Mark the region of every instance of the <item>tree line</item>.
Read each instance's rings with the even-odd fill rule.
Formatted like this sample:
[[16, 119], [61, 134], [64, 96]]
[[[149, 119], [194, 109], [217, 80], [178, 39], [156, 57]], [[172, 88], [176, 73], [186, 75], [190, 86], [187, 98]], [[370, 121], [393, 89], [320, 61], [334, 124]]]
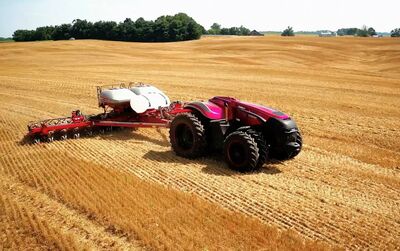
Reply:
[[63, 24], [55, 26], [49, 26], [39, 27], [34, 30], [16, 30], [13, 35], [13, 40], [18, 41], [58, 40], [65, 40], [73, 38], [78, 39], [97, 39], [123, 41], [152, 42], [164, 42], [181, 41], [197, 39], [204, 33], [205, 29], [192, 18], [184, 13], [179, 13], [173, 16], [160, 16], [154, 21], [147, 21], [141, 17], [134, 21], [127, 17], [123, 22], [117, 23], [113, 21], [100, 21], [92, 23], [86, 20], [76, 19], [70, 24]]
[[214, 35], [233, 35], [246, 36], [250, 35], [251, 31], [247, 28], [243, 26], [238, 27], [222, 28], [220, 24], [216, 23], [215, 22], [205, 34]]
[[391, 37], [400, 37], [400, 28], [397, 28], [393, 30], [391, 32]]
[[[127, 17], [123, 22], [118, 23], [113, 21], [100, 21], [92, 23], [86, 20], [76, 19], [70, 24], [64, 24], [53, 26], [49, 26], [39, 27], [34, 30], [16, 30], [11, 38], [16, 41], [62, 40], [65, 40], [73, 38], [78, 39], [97, 39], [123, 41], [150, 42], [164, 42], [181, 41], [199, 39], [202, 34], [219, 35], [235, 35], [244, 36], [251, 35], [254, 31], [252, 32], [247, 28], [243, 26], [238, 27], [222, 28], [220, 24], [214, 23], [209, 30], [206, 30], [192, 18], [184, 13], [179, 13], [173, 16], [161, 16], [153, 21], [147, 21], [141, 17], [134, 21]], [[365, 26], [362, 28], [342, 28], [337, 30], [337, 36], [343, 36], [347, 35], [364, 37], [373, 36], [377, 34], [374, 28]], [[283, 36], [294, 36], [295, 33], [292, 27], [288, 26], [281, 34]], [[400, 28], [396, 28], [390, 32], [392, 37], [400, 37]]]
[[[364, 25], [361, 29], [357, 28], [342, 28], [337, 30], [336, 34], [339, 36], [346, 36], [344, 35], [351, 36], [368, 37], [372, 36], [377, 35], [377, 33], [373, 27], [368, 27]], [[288, 26], [281, 34], [281, 36], [295, 36], [295, 32], [291, 26]], [[390, 34], [392, 38], [393, 37], [400, 37], [400, 28], [395, 28], [397, 29], [392, 30]]]
[[173, 16], [162, 16], [153, 21], [146, 21], [142, 17], [133, 22], [130, 18], [126, 18], [123, 22], [117, 23], [113, 21], [100, 21], [92, 23], [86, 20], [76, 19], [70, 24], [63, 24], [55, 26], [49, 26], [39, 27], [34, 30], [16, 30], [13, 35], [14, 41], [29, 41], [52, 40], [66, 40], [71, 38], [78, 39], [96, 39], [126, 41], [149, 42], [165, 42], [191, 40], [200, 38], [201, 34], [220, 35], [235, 35], [244, 36], [251, 35], [251, 30], [243, 26], [238, 27], [222, 28], [220, 24], [214, 23], [209, 30], [205, 30], [203, 26], [199, 25], [194, 19], [183, 13], [180, 13]]
[[[365, 37], [377, 35], [377, 34], [374, 28], [370, 27], [363, 26], [363, 28], [362, 29], [356, 28], [342, 28], [337, 30], [336, 34], [339, 36], [349, 35], [356, 36]], [[281, 34], [281, 36], [295, 36], [295, 33], [292, 27], [290, 26], [288, 26]]]
[[342, 36], [346, 35], [355, 36], [365, 37], [377, 35], [377, 34], [374, 28], [370, 27], [368, 27], [364, 25], [361, 29], [357, 28], [344, 28], [338, 29], [337, 34], [338, 36]]
[[[377, 35], [377, 33], [374, 28], [370, 27], [368, 27], [364, 25], [361, 29], [357, 28], [344, 28], [338, 29], [337, 34], [339, 36], [343, 36], [348, 35], [352, 36], [367, 37]], [[392, 37], [400, 37], [400, 28], [396, 28], [396, 29], [391, 30], [390, 35]]]

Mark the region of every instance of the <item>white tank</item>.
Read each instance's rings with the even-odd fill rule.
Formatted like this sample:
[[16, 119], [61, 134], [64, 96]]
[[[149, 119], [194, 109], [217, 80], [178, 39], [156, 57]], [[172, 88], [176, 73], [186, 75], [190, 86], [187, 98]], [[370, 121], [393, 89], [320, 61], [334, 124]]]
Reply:
[[160, 107], [166, 107], [170, 105], [170, 101], [168, 97], [161, 91], [157, 88], [153, 86], [147, 85], [137, 86], [130, 89], [122, 88], [105, 90], [101, 91], [100, 95], [101, 103], [113, 107], [121, 106], [129, 104], [132, 109], [137, 113], [142, 113], [149, 109], [157, 109]]
[[101, 91], [100, 96], [101, 102], [112, 107], [118, 105], [129, 103], [132, 98], [136, 96], [137, 95], [128, 89], [120, 88], [116, 89], [110, 89]]
[[157, 88], [153, 86], [147, 85], [143, 86], [137, 86], [130, 89], [132, 92], [138, 95], [144, 96], [150, 102], [149, 107], [151, 108], [166, 107], [170, 105], [170, 101], [168, 97], [160, 90]]

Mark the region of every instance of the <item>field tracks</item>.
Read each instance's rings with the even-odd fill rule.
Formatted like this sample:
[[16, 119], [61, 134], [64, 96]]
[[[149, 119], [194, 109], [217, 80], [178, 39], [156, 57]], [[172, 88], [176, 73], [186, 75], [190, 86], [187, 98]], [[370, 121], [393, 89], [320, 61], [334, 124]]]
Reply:
[[106, 228], [97, 224], [62, 204], [44, 194], [18, 182], [9, 176], [0, 176], [0, 186], [2, 190], [0, 205], [2, 204], [5, 210], [3, 217], [9, 217], [10, 224], [15, 224], [15, 226], [8, 225], [6, 228], [6, 237], [3, 243], [5, 248], [20, 247], [31, 245], [30, 238], [22, 238], [19, 243], [15, 233], [21, 229], [36, 238], [35, 242], [40, 246], [47, 247], [51, 247], [56, 249], [79, 250], [87, 249], [108, 250], [136, 250], [141, 249], [140, 246], [133, 244], [132, 240], [128, 242], [124, 238], [113, 235], [108, 232]]
[[[126, 43], [106, 41], [65, 41], [1, 44], [0, 67], [0, 100], [2, 107], [0, 119], [0, 218], [3, 222], [1, 239], [6, 247], [37, 248], [56, 248], [65, 246], [100, 249], [150, 247], [161, 249], [224, 249], [255, 249], [266, 246], [266, 231], [266, 225], [281, 230], [291, 230], [306, 240], [317, 240], [351, 250], [395, 250], [400, 248], [400, 154], [399, 65], [400, 45], [396, 39], [340, 38], [325, 39], [299, 36], [289, 40], [279, 37], [267, 36], [260, 38], [209, 38], [191, 42], [158, 44]], [[37, 145], [21, 144], [28, 121], [67, 116], [73, 109], [81, 109], [84, 114], [98, 113], [94, 86], [99, 83], [112, 84], [131, 81], [141, 81], [153, 83], [165, 91], [172, 100], [204, 100], [217, 95], [227, 95], [279, 109], [294, 118], [304, 136], [304, 150], [293, 161], [267, 163], [259, 173], [241, 174], [229, 170], [218, 157], [189, 160], [178, 157], [170, 150], [167, 130], [142, 129], [134, 132], [124, 131], [104, 135]], [[221, 231], [220, 225], [231, 226], [228, 232]], [[256, 219], [249, 225], [243, 215]], [[255, 235], [249, 236], [253, 229], [260, 229]], [[228, 217], [222, 208], [235, 215]]]

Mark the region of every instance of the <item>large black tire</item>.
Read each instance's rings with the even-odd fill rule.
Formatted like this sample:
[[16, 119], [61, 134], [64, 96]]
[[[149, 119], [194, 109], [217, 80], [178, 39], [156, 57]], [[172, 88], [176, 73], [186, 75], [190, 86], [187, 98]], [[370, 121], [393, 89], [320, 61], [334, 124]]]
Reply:
[[251, 135], [246, 132], [242, 131], [235, 131], [227, 136], [224, 142], [224, 148], [223, 152], [224, 154], [225, 160], [231, 169], [236, 170], [240, 172], [249, 172], [257, 169], [257, 167], [259, 156], [259, 150], [257, 144], [255, 140]]
[[176, 116], [171, 123], [170, 130], [170, 141], [172, 148], [178, 156], [189, 158], [194, 158], [199, 157], [204, 155], [206, 151], [207, 143], [205, 129], [202, 123], [198, 117], [193, 114], [189, 113], [183, 113]]
[[256, 168], [260, 168], [262, 167], [264, 163], [266, 163], [269, 157], [269, 144], [267, 143], [263, 133], [254, 129], [249, 126], [246, 126], [239, 128], [238, 131], [243, 131], [247, 133], [254, 139], [257, 144], [257, 145], [259, 156]]
[[302, 148], [302, 137], [299, 131], [298, 130], [295, 134], [296, 139], [295, 140], [294, 142], [297, 143], [297, 146], [295, 151], [292, 151], [290, 158], [293, 158], [297, 156], [300, 152]]
[[279, 160], [286, 160], [291, 159], [297, 156], [300, 152], [302, 148], [302, 139], [301, 135], [299, 131], [295, 131], [297, 132], [293, 132], [286, 137], [286, 142], [284, 147], [278, 148], [273, 149], [272, 153], [273, 157]]
[[268, 158], [269, 150], [269, 146], [266, 141], [265, 138], [261, 132], [256, 131], [252, 129], [251, 129], [246, 132], [248, 133], [254, 138], [258, 148], [259, 152], [259, 157], [256, 168], [260, 168], [267, 162]]

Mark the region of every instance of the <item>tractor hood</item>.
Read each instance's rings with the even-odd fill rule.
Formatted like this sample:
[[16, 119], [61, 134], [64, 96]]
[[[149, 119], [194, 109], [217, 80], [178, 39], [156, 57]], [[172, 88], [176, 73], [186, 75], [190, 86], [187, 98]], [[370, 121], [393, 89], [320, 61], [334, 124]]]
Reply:
[[289, 116], [281, 112], [271, 108], [251, 103], [245, 102], [229, 97], [224, 97], [218, 96], [213, 98], [208, 101], [200, 101], [192, 102], [185, 104], [185, 108], [193, 109], [199, 112], [207, 118], [214, 120], [224, 119], [226, 115], [225, 112], [225, 108], [228, 108], [229, 112], [229, 116], [239, 116], [239, 114], [233, 115], [232, 112], [241, 110], [247, 114], [250, 114], [256, 117], [258, 117], [266, 121], [271, 118], [282, 120], [290, 120]]
[[218, 106], [223, 107], [227, 105], [232, 108], [236, 108], [245, 110], [261, 117], [267, 121], [270, 117], [282, 120], [290, 119], [291, 118], [287, 115], [275, 109], [247, 102], [241, 101], [231, 97], [230, 97], [217, 96], [209, 100], [211, 102], [218, 105]]
[[271, 117], [284, 120], [289, 119], [291, 118], [288, 115], [281, 112], [272, 108], [267, 107], [251, 103], [240, 101], [238, 101], [238, 107], [242, 107], [249, 111], [254, 113], [262, 117], [267, 120]]

